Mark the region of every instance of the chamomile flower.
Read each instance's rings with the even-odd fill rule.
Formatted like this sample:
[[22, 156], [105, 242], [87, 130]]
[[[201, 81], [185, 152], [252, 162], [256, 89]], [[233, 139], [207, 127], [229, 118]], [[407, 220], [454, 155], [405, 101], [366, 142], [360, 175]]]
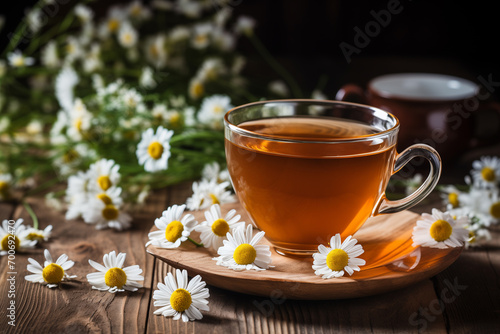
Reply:
[[132, 2], [131, 2], [127, 8], [128, 11], [131, 18], [138, 20], [146, 20], [150, 18], [152, 14], [149, 8], [148, 8], [141, 3], [141, 1], [136, 0]]
[[198, 72], [198, 76], [204, 81], [217, 79], [219, 76], [225, 72], [225, 68], [220, 58], [209, 58], [204, 61], [200, 68]]
[[195, 210], [204, 209], [209, 207], [213, 204], [219, 204], [232, 203], [236, 201], [235, 196], [227, 189], [230, 185], [230, 183], [226, 181], [227, 182], [218, 183], [217, 179], [203, 179], [198, 182], [193, 182], [192, 188], [193, 194], [187, 199], [186, 203], [189, 210]]
[[277, 80], [270, 82], [268, 86], [269, 91], [281, 97], [286, 97], [290, 95], [290, 91], [284, 81], [280, 80]]
[[220, 256], [213, 259], [217, 261], [217, 265], [224, 266], [237, 271], [254, 269], [255, 270], [264, 270], [269, 268], [272, 261], [270, 247], [267, 245], [257, 245], [264, 236], [266, 232], [262, 231], [259, 232], [253, 237], [253, 226], [249, 224], [245, 228], [245, 224], [241, 224], [231, 233], [228, 232], [226, 236], [228, 239], [223, 241], [223, 246], [218, 249], [217, 252]]
[[364, 251], [361, 245], [357, 244], [357, 240], [349, 236], [342, 242], [340, 234], [338, 233], [330, 238], [330, 247], [322, 245], [318, 245], [318, 253], [313, 254], [314, 261], [312, 267], [316, 275], [321, 276], [325, 279], [342, 277], [346, 271], [351, 276], [356, 271], [360, 271], [360, 267], [366, 264], [365, 260], [358, 258], [358, 256], [364, 253]]
[[432, 214], [423, 213], [420, 220], [418, 220], [412, 234], [413, 246], [420, 246], [444, 249], [451, 247], [459, 247], [463, 246], [468, 237], [469, 233], [465, 228], [468, 222], [468, 218], [465, 216], [461, 216], [456, 219], [453, 218], [449, 212], [442, 212], [436, 209], [432, 209]]
[[127, 16], [127, 11], [119, 6], [112, 6], [108, 11], [107, 17], [105, 25], [106, 34], [114, 33], [118, 32], [122, 24], [125, 20]]
[[210, 296], [208, 288], [206, 288], [206, 284], [202, 279], [200, 275], [198, 275], [189, 280], [187, 271], [176, 269], [176, 278], [172, 273], [168, 273], [164, 280], [165, 283], [158, 283], [158, 289], [153, 292], [154, 306], [161, 307], [154, 311], [154, 315], [162, 315], [166, 317], [172, 316], [174, 321], [181, 319], [185, 322], [202, 319], [204, 315], [199, 311], [209, 311], [208, 300]]
[[215, 160], [214, 162], [206, 164], [203, 169], [201, 174], [203, 179], [207, 179], [208, 180], [213, 179], [217, 180], [218, 183], [226, 182], [230, 182], [230, 177], [227, 168], [222, 169], [220, 165]]
[[129, 108], [136, 108], [142, 103], [143, 99], [142, 95], [136, 90], [132, 88], [130, 89], [122, 89], [121, 93], [122, 97], [122, 100], [125, 106]]
[[112, 204], [118, 207], [121, 207], [123, 203], [123, 200], [121, 196], [122, 192], [122, 188], [114, 186], [106, 190], [102, 190], [99, 192], [93, 193], [88, 195], [95, 197], [93, 198], [98, 199], [106, 205], [108, 205]]
[[142, 70], [141, 75], [139, 79], [139, 83], [142, 87], [150, 89], [150, 88], [154, 88], [158, 85], [157, 84], [154, 78], [154, 72], [152, 68], [148, 67], [144, 67]]
[[234, 50], [235, 45], [236, 41], [234, 35], [226, 31], [221, 28], [216, 27], [212, 32], [212, 44], [216, 47], [222, 51], [227, 52]]
[[161, 217], [155, 220], [155, 225], [159, 230], [148, 233], [149, 240], [145, 246], [152, 245], [161, 248], [177, 248], [182, 242], [186, 241], [197, 224], [197, 222], [192, 214], [187, 214], [182, 216], [187, 205], [173, 205], [163, 212]]
[[191, 98], [196, 100], [200, 98], [204, 95], [205, 91], [204, 81], [200, 78], [197, 76], [190, 81], [189, 86], [188, 93]]
[[10, 65], [14, 67], [22, 67], [29, 66], [33, 65], [35, 61], [34, 58], [30, 57], [25, 57], [20, 50], [15, 50], [7, 55], [7, 58]]
[[52, 257], [49, 251], [45, 248], [44, 252], [45, 260], [43, 268], [39, 262], [31, 258], [27, 259], [31, 263], [27, 265], [27, 270], [33, 274], [25, 276], [25, 280], [35, 283], [40, 283], [46, 285], [50, 288], [58, 287], [59, 283], [66, 279], [74, 278], [77, 276], [69, 276], [66, 271], [73, 267], [74, 263], [73, 261], [69, 260], [67, 255], [63, 254], [54, 262]]
[[65, 60], [66, 62], [71, 63], [77, 59], [81, 58], [83, 56], [84, 52], [83, 46], [82, 46], [80, 41], [74, 37], [71, 36], [67, 38], [67, 39], [65, 47], [66, 56]]
[[422, 174], [417, 173], [412, 177], [406, 180], [405, 181], [405, 194], [408, 195], [409, 195], [416, 191], [420, 186], [422, 184], [423, 178]]
[[496, 224], [500, 222], [500, 196], [499, 191], [494, 191], [488, 197], [484, 197], [482, 201], [483, 206], [481, 211], [487, 219], [486, 226], [488, 226], [491, 224]]
[[23, 225], [24, 219], [17, 219], [12, 225], [12, 221], [7, 220], [3, 220], [2, 225], [0, 228], [0, 255], [6, 255], [10, 251], [22, 252], [27, 249], [33, 248], [37, 242], [36, 240], [29, 240], [25, 238], [26, 225]]
[[471, 170], [471, 174], [475, 182], [483, 186], [488, 187], [494, 187], [500, 180], [500, 158], [496, 157], [484, 156], [478, 160], [474, 161], [472, 165], [473, 169]]
[[77, 4], [74, 9], [75, 16], [77, 16], [79, 20], [83, 23], [86, 23], [90, 21], [93, 17], [93, 11], [88, 7], [82, 4]]
[[93, 198], [91, 197], [88, 202], [85, 212], [83, 212], [82, 216], [85, 222], [89, 224], [95, 224], [97, 229], [114, 228], [112, 229], [121, 230], [128, 229], [131, 225], [132, 217], [127, 213], [116, 203], [108, 203], [108, 197], [105, 201], [100, 197]]
[[167, 64], [168, 54], [165, 46], [166, 40], [166, 36], [162, 34], [157, 35], [146, 40], [145, 46], [146, 58], [152, 65], [158, 69], [162, 68]]
[[221, 95], [214, 95], [204, 99], [202, 103], [198, 118], [201, 123], [206, 125], [215, 130], [223, 128], [223, 118], [226, 112], [233, 107], [230, 100], [229, 96]]
[[168, 160], [171, 154], [170, 151], [170, 139], [173, 135], [173, 131], [166, 129], [159, 125], [155, 134], [153, 129], [151, 127], [142, 133], [142, 137], [137, 147], [136, 154], [140, 165], [144, 165], [144, 169], [149, 172], [154, 172], [168, 169]]
[[175, 26], [169, 33], [168, 37], [170, 42], [174, 43], [178, 43], [185, 40], [189, 39], [191, 33], [189, 29], [187, 27], [183, 26]]
[[236, 23], [234, 29], [237, 34], [244, 34], [249, 36], [253, 34], [256, 23], [256, 22], [253, 18], [246, 16], [239, 16]]
[[52, 40], [50, 40], [42, 50], [41, 53], [41, 61], [42, 65], [43, 65], [50, 68], [55, 68], [59, 67], [61, 62], [59, 58], [57, 49], [57, 45], [56, 41]]
[[138, 34], [134, 27], [128, 22], [123, 22], [123, 25], [122, 23], [118, 32], [118, 40], [121, 46], [128, 48], [134, 47], [137, 43], [138, 39]]
[[98, 192], [102, 190], [105, 191], [113, 186], [116, 186], [120, 180], [121, 176], [119, 170], [120, 166], [116, 164], [114, 160], [110, 160], [102, 158], [96, 162], [90, 165], [88, 172], [89, 178], [88, 188], [92, 191]]
[[209, 45], [211, 38], [211, 33], [213, 29], [213, 28], [212, 24], [208, 23], [199, 23], [193, 27], [193, 34], [191, 42], [192, 47], [196, 49], [205, 49]]
[[74, 101], [74, 94], [73, 89], [79, 83], [79, 78], [76, 72], [72, 67], [66, 66], [59, 73], [56, 78], [55, 85], [55, 94], [60, 106], [65, 110], [68, 111], [73, 107]]
[[455, 186], [451, 185], [447, 185], [441, 189], [441, 197], [444, 203], [448, 209], [454, 209], [459, 207], [461, 203], [460, 204], [461, 191], [456, 188]]
[[65, 200], [68, 205], [65, 218], [69, 220], [75, 219], [80, 217], [86, 209], [86, 205], [89, 194], [88, 183], [90, 179], [87, 172], [78, 171], [77, 174], [69, 176], [67, 182], [68, 185], [66, 189]]
[[11, 195], [11, 190], [12, 176], [9, 174], [0, 174], [0, 200], [6, 200], [10, 199]]
[[227, 239], [226, 235], [233, 232], [235, 228], [246, 224], [240, 220], [241, 216], [236, 214], [236, 210], [230, 210], [223, 218], [222, 216], [220, 206], [217, 204], [213, 204], [209, 210], [204, 212], [206, 220], [199, 225], [195, 227], [195, 230], [201, 233], [200, 235], [201, 241], [205, 248], [211, 248], [214, 250], [218, 250], [223, 244], [223, 240]]
[[83, 133], [89, 130], [91, 126], [92, 115], [87, 109], [85, 105], [80, 98], [75, 99], [73, 107], [70, 112], [70, 125], [67, 131], [68, 136], [69, 136], [74, 140], [81, 140], [83, 137]]
[[111, 293], [126, 291], [136, 291], [143, 286], [137, 282], [139, 281], [143, 281], [142, 270], [138, 265], [134, 265], [122, 268], [126, 258], [126, 253], [119, 253], [117, 256], [115, 251], [111, 251], [110, 253], [103, 256], [103, 262], [104, 266], [90, 259], [89, 260], [89, 264], [98, 271], [87, 275], [88, 282], [92, 285], [92, 289], [96, 289], [102, 291], [107, 291]]
[[51, 235], [51, 234], [53, 227], [52, 225], [48, 225], [44, 230], [40, 230], [33, 227], [29, 227], [25, 230], [24, 234], [24, 238], [28, 240], [33, 241], [33, 240], [38, 242], [43, 241], [48, 241]]
[[91, 73], [103, 67], [103, 63], [101, 58], [101, 45], [97, 43], [92, 43], [92, 44], [89, 51], [85, 56], [83, 60], [83, 68], [86, 73]]

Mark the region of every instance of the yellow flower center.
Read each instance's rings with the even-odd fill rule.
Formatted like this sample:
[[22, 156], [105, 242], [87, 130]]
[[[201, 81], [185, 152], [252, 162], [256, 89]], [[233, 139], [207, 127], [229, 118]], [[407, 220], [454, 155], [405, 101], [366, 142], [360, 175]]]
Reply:
[[474, 232], [473, 231], [469, 231], [469, 235], [468, 233], [469, 238], [468, 242], [472, 244], [472, 243], [476, 242], [476, 236]]
[[458, 194], [453, 192], [448, 195], [448, 200], [450, 204], [451, 204], [453, 208], [457, 208], [459, 205], [459, 203]]
[[112, 202], [112, 199], [105, 193], [101, 193], [95, 196], [105, 204], [108, 205], [114, 204]]
[[194, 98], [198, 98], [202, 96], [204, 93], [204, 87], [202, 83], [200, 82], [196, 82], [192, 85], [191, 90], [191, 94]]
[[181, 288], [176, 290], [171, 294], [170, 299], [170, 303], [172, 308], [178, 312], [182, 312], [186, 310], [191, 306], [192, 302], [192, 298], [190, 292], [184, 289]]
[[16, 56], [12, 63], [14, 65], [12, 66], [19, 67], [24, 66], [24, 57], [20, 56], [17, 57]]
[[437, 220], [431, 225], [430, 232], [430, 236], [435, 240], [439, 242], [441, 242], [448, 239], [451, 235], [453, 230], [451, 225], [445, 220]]
[[175, 127], [179, 126], [181, 121], [181, 117], [179, 113], [176, 113], [171, 116], [169, 121], [173, 127]]
[[490, 209], [490, 213], [492, 217], [499, 219], [500, 219], [500, 201], [491, 205]]
[[182, 235], [183, 230], [184, 232], [184, 227], [182, 223], [179, 221], [174, 221], [170, 222], [167, 226], [165, 230], [165, 239], [171, 242], [174, 242], [180, 238]]
[[70, 149], [63, 155], [63, 159], [62, 157], [64, 163], [70, 163], [77, 159], [79, 156], [78, 152], [72, 149]]
[[228, 223], [224, 219], [220, 218], [213, 222], [212, 226], [212, 230], [214, 234], [220, 237], [225, 237], [230, 228], [229, 227]]
[[50, 263], [50, 264], [46, 266], [43, 270], [42, 274], [43, 278], [46, 282], [50, 284], [54, 284], [58, 283], [62, 280], [64, 275], [64, 271], [62, 267], [59, 265], [55, 263]]
[[142, 10], [141, 6], [136, 4], [135, 4], [131, 7], [130, 11], [131, 15], [137, 17], [141, 14]]
[[75, 120], [73, 126], [74, 124], [75, 129], [79, 132], [81, 132], [82, 128], [82, 122], [81, 118], [79, 118]]
[[123, 269], [116, 267], [112, 268], [111, 268], [106, 272], [105, 277], [105, 284], [110, 287], [116, 287], [120, 289], [125, 285], [127, 280], [127, 276]]
[[219, 105], [218, 105], [213, 108], [213, 112], [216, 114], [220, 114], [223, 113], [224, 109]]
[[132, 40], [132, 34], [128, 33], [125, 33], [122, 37], [124, 43], [126, 44], [130, 44]]
[[119, 28], [120, 22], [116, 19], [110, 19], [108, 22], [108, 27], [109, 31], [114, 32]]
[[71, 54], [75, 53], [76, 48], [75, 48], [74, 44], [70, 43], [66, 45], [65, 49], [67, 54]]
[[482, 178], [486, 181], [491, 182], [495, 181], [496, 178], [494, 169], [493, 169], [490, 167], [484, 167], [481, 172], [481, 174]]
[[333, 271], [340, 271], [344, 269], [344, 267], [348, 265], [348, 259], [349, 259], [348, 255], [344, 250], [340, 249], [332, 249], [328, 254], [326, 259], [326, 263], [329, 268]]
[[159, 55], [159, 51], [156, 45], [155, 46], [154, 44], [150, 46], [149, 51], [151, 55], [153, 58], [157, 58]]
[[162, 155], [164, 151], [164, 149], [163, 145], [156, 141], [153, 142], [152, 141], [148, 147], [148, 153], [152, 158], [156, 160], [160, 158]]
[[114, 220], [118, 218], [119, 212], [117, 208], [112, 204], [109, 204], [105, 206], [105, 207], [102, 211], [102, 216], [107, 220]]
[[195, 39], [196, 43], [198, 44], [205, 45], [203, 44], [207, 43], [208, 36], [207, 35], [207, 34], [200, 34], [195, 37]]
[[9, 193], [9, 185], [8, 183], [4, 181], [0, 181], [0, 196], [3, 197], [9, 197], [7, 196]]
[[[1, 249], [5, 251], [7, 251], [11, 248], [9, 248], [9, 244], [12, 245], [12, 239], [14, 243], [14, 248], [16, 251], [19, 247], [20, 243], [20, 241], [17, 236], [10, 234], [6, 234], [3, 238], [1, 242]], [[10, 240], [10, 244], [9, 242]]]
[[30, 232], [25, 238], [32, 241], [35, 240], [43, 240], [44, 238], [44, 236], [40, 233], [34, 232]]
[[220, 204], [220, 202], [218, 198], [213, 194], [211, 194], [209, 195], [212, 200], [212, 204]]
[[248, 244], [240, 244], [235, 250], [233, 254], [233, 258], [237, 264], [244, 265], [250, 264], [254, 262], [257, 254], [255, 249], [252, 245]]
[[112, 185], [112, 183], [109, 177], [110, 176], [104, 175], [102, 176], [100, 176], [97, 181], [101, 189], [105, 191], [109, 189]]

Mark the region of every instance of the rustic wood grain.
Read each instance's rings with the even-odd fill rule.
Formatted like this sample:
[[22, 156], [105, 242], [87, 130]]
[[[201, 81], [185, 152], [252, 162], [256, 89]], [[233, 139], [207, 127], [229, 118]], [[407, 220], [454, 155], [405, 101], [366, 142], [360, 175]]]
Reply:
[[[122, 332], [131, 333], [144, 332], [151, 290], [151, 278], [153, 274], [153, 259], [144, 252], [144, 245], [147, 240], [147, 233], [157, 212], [162, 212], [167, 195], [165, 191], [152, 195], [147, 205], [135, 214], [132, 230], [120, 232], [111, 230], [96, 231], [94, 227], [81, 221], [66, 221], [63, 214], [46, 208], [43, 199], [30, 200], [30, 204], [39, 218], [40, 228], [44, 228], [51, 223], [54, 227], [52, 239], [40, 247], [23, 254], [16, 254], [16, 328], [2, 324], [2, 332], [33, 333], [113, 333]], [[92, 290], [86, 278], [87, 274], [95, 271], [88, 263], [89, 258], [101, 264], [103, 255], [113, 250], [126, 253], [125, 266], [137, 264], [143, 269], [144, 287], [138, 291], [114, 294]], [[29, 273], [26, 269], [28, 256], [40, 262], [44, 261], [43, 248], [48, 248], [55, 259], [64, 252], [76, 263], [67, 273], [79, 276], [70, 282], [62, 284], [59, 288], [51, 289], [41, 285], [25, 281], [24, 276]], [[2, 270], [0, 277], [2, 284], [0, 290], [0, 316], [4, 322], [6, 315], [6, 271]], [[21, 217], [25, 219], [25, 224], [31, 225], [31, 220], [22, 206], [18, 206], [13, 214], [14, 218]], [[2, 268], [5, 268], [4, 259], [2, 259]]]
[[490, 230], [493, 238], [484, 246], [470, 249], [464, 252], [450, 268], [435, 277], [435, 284], [438, 296], [445, 291], [451, 291], [443, 298], [439, 298], [441, 304], [436, 307], [436, 313], [442, 312], [445, 319], [450, 333], [500, 333], [500, 226], [493, 226]]
[[[500, 231], [493, 229], [493, 240], [483, 248], [465, 250], [456, 262], [440, 274], [405, 288], [374, 296], [349, 299], [315, 301], [291, 299], [279, 290], [264, 296], [248, 295], [210, 286], [209, 310], [202, 320], [188, 323], [154, 315], [153, 292], [168, 272], [172, 272], [176, 269], [146, 253], [144, 245], [147, 240], [147, 233], [154, 221], [170, 204], [182, 204], [191, 193], [190, 183], [185, 183], [154, 194], [144, 208], [135, 214], [134, 229], [125, 232], [99, 231], [79, 221], [66, 222], [63, 214], [47, 208], [42, 199], [31, 199], [30, 203], [38, 215], [41, 229], [49, 224], [54, 225], [53, 238], [42, 246], [25, 254], [16, 254], [16, 329], [6, 325], [7, 290], [6, 257], [0, 257], [0, 333], [237, 333], [329, 333], [336, 332], [359, 333], [417, 333], [420, 329], [427, 333], [498, 333], [499, 303]], [[89, 258], [101, 262], [103, 253], [114, 250], [128, 253], [125, 265], [139, 264], [144, 271], [144, 288], [134, 293], [111, 294], [92, 290], [85, 277], [93, 269], [87, 262]], [[58, 289], [51, 289], [25, 281], [27, 256], [42, 262], [44, 246], [55, 256], [65, 253], [76, 263], [69, 273], [79, 275], [76, 280], [64, 284]], [[22, 206], [0, 203], [0, 219], [23, 217], [29, 225], [31, 220]], [[457, 276], [459, 285], [467, 286], [456, 299], [444, 304], [443, 310], [438, 309], [443, 298], [442, 293]], [[430, 212], [437, 202], [431, 201], [418, 208], [418, 212]], [[448, 301], [451, 294], [444, 294]]]

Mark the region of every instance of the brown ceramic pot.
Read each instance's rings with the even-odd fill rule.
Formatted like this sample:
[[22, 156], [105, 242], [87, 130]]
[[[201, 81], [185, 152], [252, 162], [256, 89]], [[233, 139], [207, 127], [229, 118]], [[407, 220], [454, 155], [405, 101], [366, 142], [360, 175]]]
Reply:
[[[474, 128], [474, 118], [483, 108], [500, 109], [491, 103], [486, 103], [486, 94], [480, 94], [480, 87], [471, 81], [456, 77], [446, 75], [426, 73], [399, 73], [376, 77], [369, 82], [366, 91], [357, 85], [347, 84], [338, 91], [336, 100], [354, 101], [374, 106], [392, 113], [400, 119], [401, 129], [400, 127], [398, 146], [403, 148], [415, 143], [424, 143], [432, 146], [439, 152], [443, 159], [451, 159], [464, 152], [473, 146], [476, 135]], [[492, 140], [500, 140], [500, 134], [493, 136]]]

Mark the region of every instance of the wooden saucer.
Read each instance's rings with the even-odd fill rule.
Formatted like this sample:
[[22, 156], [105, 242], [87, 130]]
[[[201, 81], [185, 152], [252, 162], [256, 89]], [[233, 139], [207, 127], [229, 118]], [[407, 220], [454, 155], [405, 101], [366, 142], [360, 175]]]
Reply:
[[[217, 265], [213, 258], [218, 256], [216, 252], [202, 247], [197, 247], [189, 241], [184, 242], [178, 249], [161, 249], [151, 245], [147, 246], [147, 252], [176, 268], [186, 269], [191, 277], [199, 274], [207, 284], [237, 292], [274, 298], [317, 300], [352, 298], [377, 294], [405, 287], [435, 275], [451, 265], [460, 255], [462, 248], [442, 249], [412, 247], [411, 233], [419, 215], [408, 211], [370, 218], [354, 236], [366, 251], [360, 257], [366, 261], [366, 265], [361, 267], [362, 271], [336, 279], [324, 279], [315, 275], [312, 266], [313, 258], [297, 258], [287, 257], [277, 254], [272, 247], [272, 263], [274, 267], [264, 271], [236, 271]], [[236, 209], [244, 221], [251, 222], [239, 203], [221, 205], [223, 215], [231, 209]], [[205, 221], [203, 211], [191, 212], [199, 222]], [[199, 241], [199, 233], [194, 232], [190, 235], [194, 240]], [[153, 225], [151, 231], [158, 229]], [[261, 243], [269, 243], [263, 239]], [[391, 242], [391, 247], [386, 246]]]

